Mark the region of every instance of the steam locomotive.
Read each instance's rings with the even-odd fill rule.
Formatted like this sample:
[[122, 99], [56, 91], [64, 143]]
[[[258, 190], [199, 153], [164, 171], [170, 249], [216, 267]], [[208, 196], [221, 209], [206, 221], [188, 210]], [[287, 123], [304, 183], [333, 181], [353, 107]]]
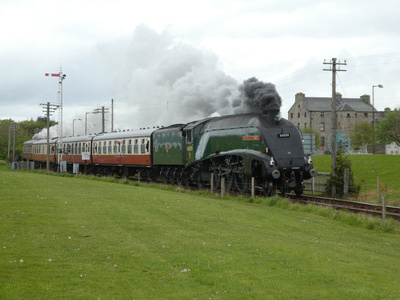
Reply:
[[156, 129], [116, 132], [65, 138], [60, 141], [56, 138], [51, 140], [47, 151], [47, 140], [31, 140], [24, 143], [23, 159], [34, 161], [35, 168], [45, 168], [48, 152], [51, 168], [56, 171], [61, 165], [64, 171], [72, 172], [78, 166], [80, 172], [87, 166], [87, 173], [105, 175], [132, 176], [139, 175], [141, 179], [154, 180], [161, 180], [166, 183], [183, 185], [212, 186], [218, 190], [224, 181], [226, 191], [248, 192], [251, 187], [251, 181], [254, 180], [255, 188], [266, 195], [273, 195], [278, 189], [283, 195], [293, 190], [297, 195], [303, 194], [303, 181], [317, 175], [310, 156], [304, 155], [301, 133], [296, 126], [287, 120], [276, 117], [273, 112], [261, 114], [251, 113], [208, 118], [184, 124], [177, 124]]

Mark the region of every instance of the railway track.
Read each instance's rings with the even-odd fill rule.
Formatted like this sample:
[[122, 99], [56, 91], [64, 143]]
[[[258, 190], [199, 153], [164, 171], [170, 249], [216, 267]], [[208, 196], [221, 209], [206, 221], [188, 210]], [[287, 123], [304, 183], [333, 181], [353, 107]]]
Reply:
[[[356, 213], [362, 213], [371, 215], [379, 217], [382, 217], [382, 205], [360, 202], [338, 199], [323, 197], [303, 195], [299, 197], [291, 193], [284, 196], [288, 198], [293, 202], [303, 204], [313, 204], [323, 206], [327, 206], [332, 207], [339, 210], [345, 210]], [[390, 206], [386, 206], [386, 217], [390, 217], [400, 222], [400, 207]], [[226, 194], [235, 195], [244, 195], [247, 193], [241, 193], [233, 191], [230, 191]], [[200, 188], [196, 186], [186, 186], [183, 188], [193, 190], [197, 190]], [[258, 191], [256, 191], [257, 196], [262, 196], [262, 194]], [[155, 182], [153, 181], [141, 180], [144, 182]], [[141, 182], [137, 178], [133, 179], [132, 180]], [[157, 183], [162, 184], [162, 182], [154, 181]], [[220, 191], [219, 189], [214, 192]]]
[[[382, 205], [367, 203], [345, 200], [330, 198], [312, 196], [302, 195], [300, 198], [290, 197], [293, 202], [304, 204], [313, 204], [323, 206], [329, 206], [339, 210], [345, 210], [357, 213], [362, 213], [371, 215], [376, 216], [383, 216], [382, 209]], [[386, 217], [390, 217], [396, 220], [400, 221], [400, 207], [390, 206], [386, 206]]]

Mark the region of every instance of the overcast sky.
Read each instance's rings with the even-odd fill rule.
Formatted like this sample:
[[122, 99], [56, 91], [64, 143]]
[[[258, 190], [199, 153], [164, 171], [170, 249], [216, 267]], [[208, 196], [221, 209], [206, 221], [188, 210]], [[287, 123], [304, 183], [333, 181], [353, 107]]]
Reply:
[[[83, 134], [85, 114], [103, 106], [110, 108], [111, 99], [115, 99], [114, 114], [114, 128], [128, 129], [196, 120], [216, 112], [221, 114], [228, 113], [230, 104], [237, 96], [239, 85], [253, 76], [261, 81], [274, 84], [282, 100], [281, 115], [286, 119], [288, 109], [293, 105], [296, 92], [302, 92], [311, 97], [331, 97], [332, 72], [322, 71], [330, 66], [322, 63], [335, 58], [348, 64], [340, 67], [347, 72], [338, 72], [337, 89], [344, 97], [355, 98], [372, 93], [372, 86], [382, 84], [384, 89], [375, 88], [375, 105], [378, 110], [400, 108], [400, 2], [396, 0], [375, 1], [371, 0], [300, 1], [290, 0], [205, 0], [201, 1], [175, 0], [140, 1], [132, 0], [72, 0], [66, 1], [42, 0], [0, 0], [0, 119], [28, 120], [43, 115], [40, 103], [58, 104], [58, 78], [44, 77], [45, 72], [58, 73], [61, 66], [66, 78], [63, 83], [63, 113], [65, 134], [70, 134], [74, 119], [83, 119], [75, 121], [75, 134]], [[100, 115], [88, 114], [91, 133], [101, 130]], [[106, 131], [110, 128], [110, 114], [107, 114]]]

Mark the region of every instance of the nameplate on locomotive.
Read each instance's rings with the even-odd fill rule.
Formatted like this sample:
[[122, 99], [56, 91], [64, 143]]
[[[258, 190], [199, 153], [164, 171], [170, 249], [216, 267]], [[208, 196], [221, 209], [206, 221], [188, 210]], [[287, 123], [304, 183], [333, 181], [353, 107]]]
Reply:
[[245, 141], [249, 141], [260, 140], [260, 136], [242, 136], [242, 140]]
[[278, 138], [289, 138], [290, 137], [290, 133], [280, 133], [279, 135], [278, 133]]

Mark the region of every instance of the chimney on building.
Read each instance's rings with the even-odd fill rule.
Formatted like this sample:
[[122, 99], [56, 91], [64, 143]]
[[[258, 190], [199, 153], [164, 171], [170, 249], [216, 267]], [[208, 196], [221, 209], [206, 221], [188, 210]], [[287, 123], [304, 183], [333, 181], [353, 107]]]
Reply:
[[305, 96], [305, 94], [300, 92], [296, 94], [295, 97], [295, 102], [302, 101], [304, 100]]
[[360, 97], [364, 103], [368, 104], [372, 104], [370, 102], [370, 95], [367, 95], [365, 94], [361, 96]]
[[342, 100], [342, 94], [338, 92], [336, 92], [336, 100], [340, 102], [341, 104]]

